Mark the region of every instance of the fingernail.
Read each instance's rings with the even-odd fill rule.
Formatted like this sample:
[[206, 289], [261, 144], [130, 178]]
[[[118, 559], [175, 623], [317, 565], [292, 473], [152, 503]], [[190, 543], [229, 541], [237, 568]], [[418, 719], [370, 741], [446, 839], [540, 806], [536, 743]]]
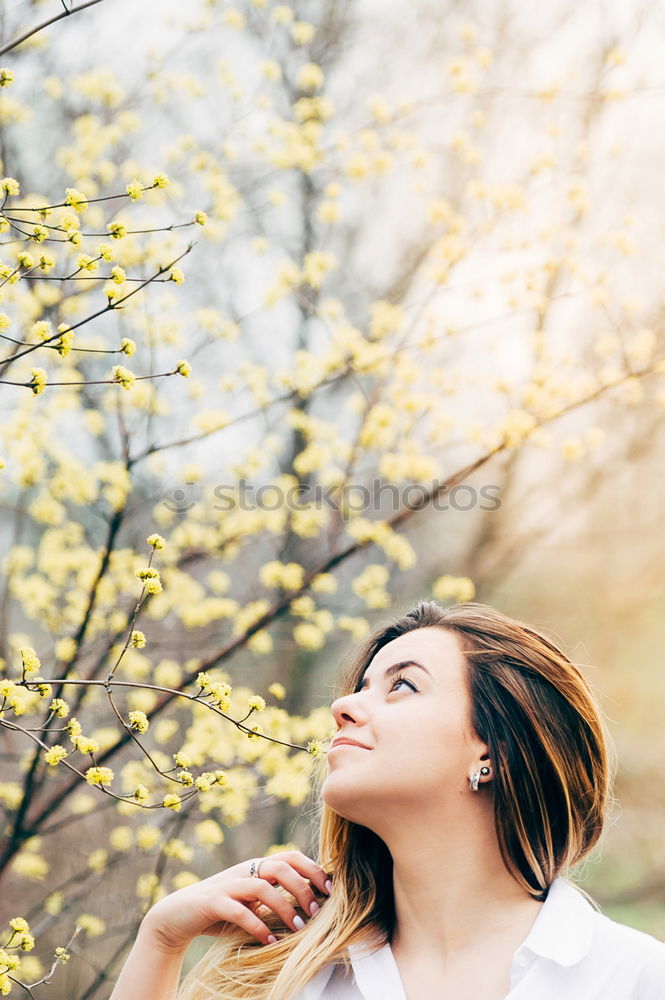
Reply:
[[299, 915], [295, 915], [293, 922], [296, 929], [301, 929], [305, 927], [305, 923]]
[[320, 911], [320, 906], [315, 902], [317, 901], [312, 901], [310, 904], [309, 910], [311, 915], [313, 916]]
[[271, 944], [277, 942], [277, 938], [273, 935], [271, 933], [267, 939], [267, 943]]
[[325, 886], [326, 890], [329, 894], [331, 893], [333, 888], [332, 883], [330, 879], [326, 879]]

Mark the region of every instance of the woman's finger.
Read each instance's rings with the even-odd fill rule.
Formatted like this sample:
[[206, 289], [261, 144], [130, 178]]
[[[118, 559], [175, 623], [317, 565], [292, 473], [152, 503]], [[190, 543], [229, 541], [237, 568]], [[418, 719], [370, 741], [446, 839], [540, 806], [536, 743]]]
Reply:
[[272, 885], [276, 882], [289, 892], [298, 902], [303, 911], [308, 917], [316, 914], [320, 908], [314, 894], [310, 880], [294, 868], [292, 863], [284, 859], [271, 856], [262, 862], [260, 878]]
[[[224, 893], [221, 897], [216, 893], [210, 894], [210, 904], [214, 912], [223, 914], [226, 903], [232, 904], [231, 909], [236, 915], [238, 912], [236, 904], [242, 905], [245, 912], [257, 917], [249, 905], [255, 902], [261, 903], [274, 912], [286, 926], [294, 930], [302, 929], [304, 923], [293, 906], [280, 890], [261, 878], [247, 877], [226, 882]], [[235, 922], [233, 916], [227, 918]]]
[[264, 944], [274, 943], [276, 939], [270, 928], [254, 913], [239, 901], [231, 899], [225, 899], [216, 917], [216, 922], [223, 924], [233, 923]]
[[260, 877], [265, 878], [269, 875], [271, 867], [270, 863], [276, 860], [286, 861], [296, 872], [316, 886], [322, 894], [328, 895], [329, 891], [326, 887], [326, 882], [330, 877], [321, 866], [298, 850], [281, 852], [262, 858], [260, 869]]

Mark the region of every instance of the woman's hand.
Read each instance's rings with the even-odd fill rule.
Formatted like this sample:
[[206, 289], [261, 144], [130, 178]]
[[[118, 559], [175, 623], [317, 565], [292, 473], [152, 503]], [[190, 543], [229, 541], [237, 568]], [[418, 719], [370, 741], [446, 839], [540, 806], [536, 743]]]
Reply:
[[236, 924], [263, 943], [268, 944], [276, 940], [269, 928], [254, 912], [254, 907], [263, 904], [275, 912], [287, 926], [297, 930], [305, 926], [302, 918], [276, 886], [280, 885], [294, 896], [307, 919], [319, 910], [313, 889], [328, 896], [332, 885], [325, 886], [329, 876], [313, 861], [298, 850], [275, 853], [261, 860], [259, 877], [249, 875], [251, 861], [244, 861], [192, 885], [171, 893], [155, 904], [145, 916], [142, 925], [165, 951], [183, 951], [196, 936], [203, 935], [220, 936], [230, 924]]

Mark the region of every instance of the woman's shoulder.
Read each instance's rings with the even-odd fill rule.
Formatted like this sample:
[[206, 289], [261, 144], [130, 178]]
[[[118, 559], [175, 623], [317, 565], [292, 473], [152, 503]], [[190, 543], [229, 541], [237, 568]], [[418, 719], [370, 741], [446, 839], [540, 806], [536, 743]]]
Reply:
[[637, 965], [647, 964], [659, 968], [665, 977], [665, 943], [651, 934], [613, 919], [605, 913], [598, 911], [594, 914], [594, 950], [606, 953], [608, 959], [620, 957], [630, 959]]

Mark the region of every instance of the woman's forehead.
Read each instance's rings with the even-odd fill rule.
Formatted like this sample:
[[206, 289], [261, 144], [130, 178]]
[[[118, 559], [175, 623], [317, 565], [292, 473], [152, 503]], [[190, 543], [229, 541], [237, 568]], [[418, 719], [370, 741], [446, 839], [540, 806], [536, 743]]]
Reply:
[[451, 631], [436, 627], [423, 627], [397, 637], [378, 650], [365, 671], [380, 676], [386, 668], [398, 662], [412, 658], [427, 668], [433, 677], [459, 676], [464, 663], [462, 654], [455, 636]]

